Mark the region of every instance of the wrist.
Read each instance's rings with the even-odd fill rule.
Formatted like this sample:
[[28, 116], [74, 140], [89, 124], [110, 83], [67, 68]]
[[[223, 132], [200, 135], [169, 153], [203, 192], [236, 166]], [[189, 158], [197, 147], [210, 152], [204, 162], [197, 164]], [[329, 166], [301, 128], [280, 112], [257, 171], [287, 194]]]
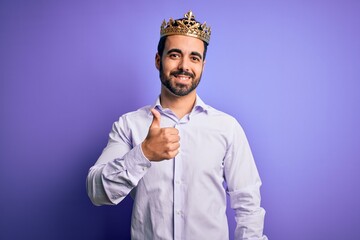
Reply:
[[146, 140], [144, 140], [141, 144], [141, 148], [142, 152], [146, 159], [147, 158], [150, 162], [151, 160], [151, 154], [148, 152], [150, 152], [148, 146], [147, 148]]

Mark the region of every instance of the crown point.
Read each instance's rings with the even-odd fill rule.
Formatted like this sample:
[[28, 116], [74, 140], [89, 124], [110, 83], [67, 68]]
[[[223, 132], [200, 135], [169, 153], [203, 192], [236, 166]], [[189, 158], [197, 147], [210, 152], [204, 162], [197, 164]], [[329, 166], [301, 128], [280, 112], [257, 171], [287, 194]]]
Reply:
[[185, 14], [184, 13], [184, 17], [188, 19], [189, 21], [193, 19], [195, 19], [195, 15], [193, 15], [193, 13], [191, 10]]
[[161, 29], [165, 28], [166, 24], [166, 23], [165, 19], [164, 19], [161, 25]]

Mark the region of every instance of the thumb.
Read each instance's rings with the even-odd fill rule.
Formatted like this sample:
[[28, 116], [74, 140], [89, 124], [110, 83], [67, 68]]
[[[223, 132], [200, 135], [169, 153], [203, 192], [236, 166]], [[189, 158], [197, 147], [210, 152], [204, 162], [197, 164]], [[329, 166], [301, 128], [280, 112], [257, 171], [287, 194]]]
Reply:
[[150, 130], [152, 128], [160, 128], [161, 115], [160, 114], [157, 110], [153, 109], [151, 109], [151, 113], [153, 114], [153, 120], [150, 126]]

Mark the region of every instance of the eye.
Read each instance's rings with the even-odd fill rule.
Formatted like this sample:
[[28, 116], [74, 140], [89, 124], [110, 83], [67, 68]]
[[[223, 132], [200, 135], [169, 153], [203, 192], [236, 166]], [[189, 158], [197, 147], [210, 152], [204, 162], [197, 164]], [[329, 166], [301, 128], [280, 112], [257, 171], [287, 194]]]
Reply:
[[173, 59], [176, 59], [180, 58], [180, 54], [175, 53], [171, 53], [170, 55], [169, 53], [169, 57]]
[[197, 62], [201, 61], [201, 59], [200, 58], [196, 56], [192, 56], [191, 59], [192, 61]]

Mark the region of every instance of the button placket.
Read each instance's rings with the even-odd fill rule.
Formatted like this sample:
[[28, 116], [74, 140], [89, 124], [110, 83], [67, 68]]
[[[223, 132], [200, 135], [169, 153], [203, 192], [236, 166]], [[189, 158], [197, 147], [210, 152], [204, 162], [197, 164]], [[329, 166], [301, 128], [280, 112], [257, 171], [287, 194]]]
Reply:
[[[179, 154], [175, 156], [174, 161], [174, 205], [173, 207], [175, 215], [174, 220], [174, 238], [177, 239], [181, 239], [184, 227], [183, 208], [183, 204], [182, 200], [184, 194], [183, 189], [181, 186], [181, 180], [183, 168], [181, 156], [181, 150], [180, 148], [179, 150]], [[180, 140], [180, 147], [181, 149], [181, 125], [179, 122], [175, 124], [174, 128], [178, 129], [179, 130]]]

